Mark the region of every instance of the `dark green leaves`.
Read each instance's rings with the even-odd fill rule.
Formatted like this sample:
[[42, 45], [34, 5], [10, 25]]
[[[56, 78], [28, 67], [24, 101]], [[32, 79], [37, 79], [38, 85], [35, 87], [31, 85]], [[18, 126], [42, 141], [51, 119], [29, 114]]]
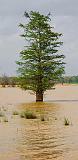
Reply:
[[19, 69], [20, 79], [20, 84], [22, 88], [26, 89], [30, 89], [36, 92], [40, 91], [43, 92], [47, 89], [49, 89], [53, 87], [53, 86], [61, 75], [64, 73], [64, 61], [63, 63], [64, 55], [59, 53], [58, 54], [58, 49], [62, 44], [62, 42], [58, 39], [63, 35], [60, 33], [54, 32], [54, 30], [52, 26], [50, 24], [51, 19], [50, 18], [50, 14], [46, 15], [48, 16], [43, 15], [38, 12], [34, 12], [32, 11], [29, 13], [25, 12], [24, 16], [28, 19], [28, 23], [19, 25], [24, 31], [24, 33], [22, 35], [28, 43], [25, 43], [28, 45], [26, 45], [24, 50], [20, 52], [20, 61], [16, 63], [19, 65], [18, 71]]

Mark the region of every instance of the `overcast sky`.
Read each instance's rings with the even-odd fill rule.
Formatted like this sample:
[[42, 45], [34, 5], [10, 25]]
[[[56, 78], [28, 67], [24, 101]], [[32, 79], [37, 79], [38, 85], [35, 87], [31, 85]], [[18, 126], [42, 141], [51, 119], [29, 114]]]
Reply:
[[51, 22], [55, 29], [55, 31], [63, 33], [63, 37], [62, 38], [64, 43], [62, 49], [61, 48], [62, 53], [66, 56], [65, 62], [66, 60], [66, 68], [65, 66], [66, 75], [78, 75], [78, 0], [32, 0], [0, 0], [0, 75], [4, 74], [4, 73], [8, 75], [15, 75], [16, 73], [16, 64], [15, 62], [18, 58], [19, 54], [18, 54], [23, 48], [24, 44], [24, 40], [19, 36], [21, 32], [20, 28], [18, 26], [21, 21], [23, 24], [24, 20], [25, 20], [23, 15], [25, 10], [29, 11], [33, 10], [35, 11], [39, 11], [44, 14], [46, 14], [49, 12], [51, 12], [52, 16], [52, 22]]

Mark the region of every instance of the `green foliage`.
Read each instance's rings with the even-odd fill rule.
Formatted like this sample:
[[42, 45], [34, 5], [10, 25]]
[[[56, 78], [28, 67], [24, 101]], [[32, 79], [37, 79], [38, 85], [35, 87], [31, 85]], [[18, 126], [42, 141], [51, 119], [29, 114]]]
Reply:
[[17, 77], [9, 77], [9, 81], [10, 81], [9, 85], [13, 87], [18, 84]]
[[51, 20], [50, 18], [50, 14], [46, 15], [48, 16], [43, 15], [38, 12], [34, 12], [32, 11], [29, 13], [25, 12], [25, 16], [28, 20], [29, 21], [25, 24], [21, 24], [19, 25], [22, 29], [23, 27], [24, 32], [21, 36], [25, 38], [26, 42], [26, 45], [23, 51], [20, 52], [20, 60], [16, 63], [19, 65], [18, 70], [19, 75], [20, 79], [20, 84], [22, 88], [32, 90], [37, 93], [45, 93], [43, 92], [47, 90], [45, 89], [51, 89], [54, 85], [58, 79], [64, 72], [64, 64], [62, 60], [64, 59], [64, 55], [60, 53], [56, 53], [58, 52], [58, 48], [62, 45], [62, 41], [61, 43], [60, 38], [62, 34], [56, 32], [55, 33], [53, 28], [50, 24]]
[[9, 84], [9, 80], [7, 76], [4, 74], [1, 78], [1, 84], [4, 88], [6, 84], [7, 86]]
[[76, 84], [78, 83], [78, 76], [65, 76], [61, 78], [60, 78], [58, 82], [63, 83]]
[[22, 118], [31, 119], [36, 119], [37, 118], [35, 114], [31, 111], [27, 111], [27, 110], [23, 112], [20, 114], [21, 119]]
[[9, 77], [5, 75], [4, 74], [1, 78], [0, 76], [0, 86], [1, 84], [4, 88], [7, 84], [10, 88], [11, 85], [11, 87], [15, 87], [15, 85], [19, 85], [19, 79], [16, 77]]

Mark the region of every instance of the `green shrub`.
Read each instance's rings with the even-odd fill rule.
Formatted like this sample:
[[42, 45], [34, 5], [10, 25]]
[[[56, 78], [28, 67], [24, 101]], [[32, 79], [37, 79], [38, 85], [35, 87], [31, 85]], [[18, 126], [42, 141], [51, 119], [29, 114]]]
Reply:
[[33, 112], [29, 111], [25, 111], [20, 114], [21, 118], [32, 119], [36, 119], [37, 117], [36, 116]]

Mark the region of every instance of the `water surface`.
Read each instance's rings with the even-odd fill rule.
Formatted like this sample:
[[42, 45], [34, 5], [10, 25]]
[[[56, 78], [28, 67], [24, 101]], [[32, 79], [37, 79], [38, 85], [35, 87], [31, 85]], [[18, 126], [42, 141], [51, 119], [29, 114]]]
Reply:
[[[25, 92], [18, 88], [0, 88], [0, 109], [8, 120], [8, 122], [4, 122], [4, 117], [0, 117], [0, 159], [3, 160], [57, 160], [78, 160], [78, 86], [75, 85], [71, 86], [62, 86], [58, 85], [55, 90], [48, 91], [45, 93], [44, 102], [42, 103], [35, 103], [35, 96], [27, 91]], [[37, 119], [32, 119], [34, 120], [20, 118], [20, 115], [13, 115], [13, 111], [17, 111], [20, 112], [26, 110], [30, 110], [34, 112], [37, 116]], [[65, 117], [69, 119], [70, 123], [70, 125], [65, 127], [64, 123], [64, 119]], [[41, 121], [41, 116], [43, 116], [44, 114], [45, 121]]]

